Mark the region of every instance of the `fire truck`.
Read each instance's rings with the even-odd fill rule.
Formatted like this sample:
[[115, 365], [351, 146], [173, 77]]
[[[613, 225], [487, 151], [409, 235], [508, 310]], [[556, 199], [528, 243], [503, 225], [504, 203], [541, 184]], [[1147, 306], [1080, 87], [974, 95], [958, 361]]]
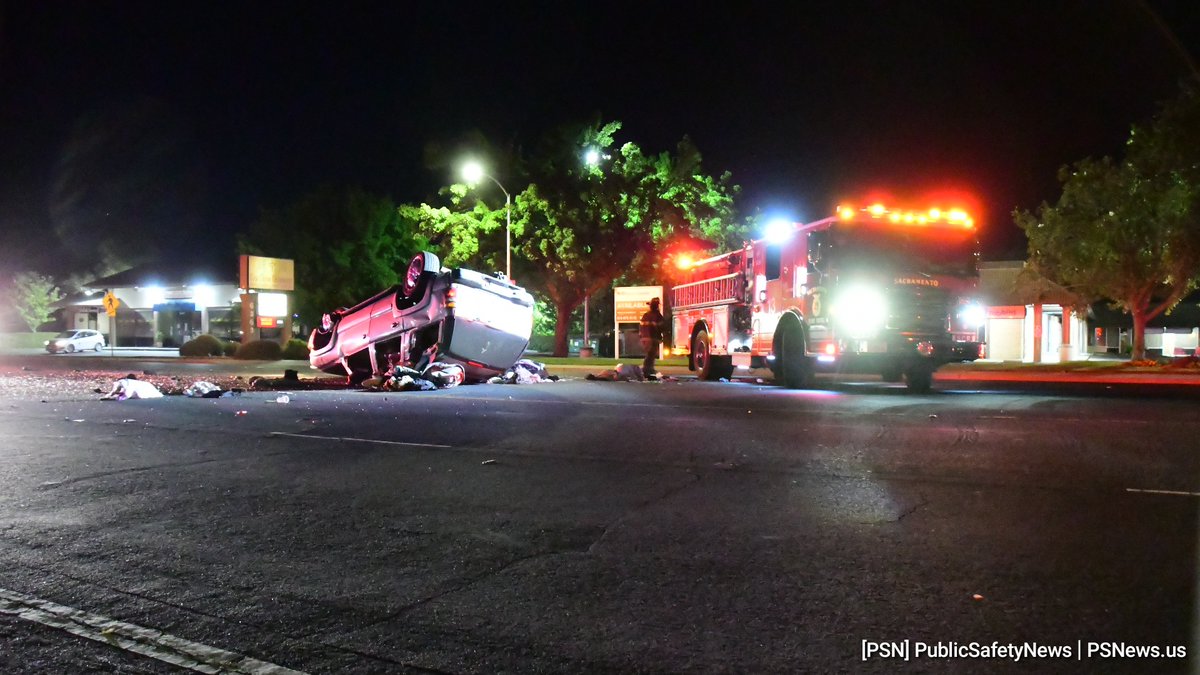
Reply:
[[903, 210], [876, 203], [864, 206], [838, 206], [835, 215], [809, 223], [770, 223], [764, 239], [753, 241], [739, 249], [682, 266], [683, 280], [672, 289], [672, 353], [689, 355], [689, 368], [706, 381], [732, 377], [736, 369], [770, 368], [776, 381], [790, 388], [809, 388], [817, 372], [874, 373], [891, 383], [904, 379], [909, 391], [928, 391], [935, 370], [945, 363], [971, 361], [985, 355], [980, 333], [985, 316], [984, 307], [973, 299], [977, 286], [978, 239], [973, 218], [962, 208]]

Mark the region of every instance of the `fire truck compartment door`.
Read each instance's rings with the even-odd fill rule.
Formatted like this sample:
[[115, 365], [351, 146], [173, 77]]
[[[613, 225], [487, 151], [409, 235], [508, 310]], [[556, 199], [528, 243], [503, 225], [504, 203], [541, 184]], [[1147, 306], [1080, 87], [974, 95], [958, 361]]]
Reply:
[[720, 354], [724, 354], [728, 352], [729, 335], [728, 329], [729, 321], [729, 307], [718, 307], [714, 308], [712, 320], [710, 323], [710, 342], [713, 353]]

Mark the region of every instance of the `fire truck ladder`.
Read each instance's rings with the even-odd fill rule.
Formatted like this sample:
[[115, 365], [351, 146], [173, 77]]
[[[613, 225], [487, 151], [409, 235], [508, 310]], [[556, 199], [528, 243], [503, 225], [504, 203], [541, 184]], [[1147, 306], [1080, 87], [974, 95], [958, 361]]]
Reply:
[[677, 286], [672, 290], [672, 307], [678, 309], [694, 308], [723, 305], [742, 301], [744, 289], [742, 273], [735, 272], [716, 278], [688, 283]]

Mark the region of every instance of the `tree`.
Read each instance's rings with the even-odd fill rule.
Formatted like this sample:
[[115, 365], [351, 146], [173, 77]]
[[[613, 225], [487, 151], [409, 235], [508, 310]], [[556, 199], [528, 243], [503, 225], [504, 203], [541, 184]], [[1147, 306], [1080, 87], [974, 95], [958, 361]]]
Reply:
[[414, 234], [414, 223], [404, 219], [392, 201], [360, 190], [323, 187], [284, 209], [264, 211], [247, 233], [239, 238], [239, 252], [292, 259], [295, 263], [295, 304], [302, 321], [313, 326], [322, 314], [338, 307], [350, 306], [399, 281], [411, 256], [429, 246], [425, 239]]
[[52, 305], [63, 297], [53, 280], [43, 275], [32, 272], [19, 272], [13, 278], [8, 300], [19, 316], [26, 324], [31, 332], [36, 331], [40, 325], [47, 322], [52, 317]]
[[[555, 307], [555, 355], [566, 356], [571, 315], [586, 297], [612, 285], [616, 279], [646, 279], [656, 276], [661, 250], [677, 236], [701, 237], [716, 245], [740, 241], [748, 228], [737, 222], [733, 200], [738, 190], [727, 173], [717, 179], [701, 173], [701, 154], [686, 137], [677, 146], [675, 153], [645, 154], [636, 143], [615, 141], [620, 122], [593, 123], [560, 127], [545, 136], [530, 155], [519, 157], [513, 171], [529, 183], [512, 197], [513, 275], [524, 285], [544, 294]], [[458, 264], [493, 258], [479, 242], [502, 232], [505, 222], [504, 206], [489, 207], [462, 186], [452, 186], [442, 191], [451, 206], [439, 209], [426, 205], [403, 207], [401, 212], [416, 219], [432, 242], [448, 245], [447, 259]], [[595, 162], [584, 162], [586, 151], [594, 153]]]
[[1107, 299], [1131, 314], [1134, 328], [1133, 359], [1144, 359], [1146, 322], [1170, 310], [1197, 284], [1200, 266], [1200, 97], [1190, 87], [1176, 100], [1166, 104], [1147, 126], [1133, 126], [1123, 160], [1087, 158], [1059, 171], [1062, 193], [1054, 207], [1043, 202], [1035, 214], [1017, 210], [1013, 219], [1027, 234], [1031, 264], [1036, 272], [1085, 300]]

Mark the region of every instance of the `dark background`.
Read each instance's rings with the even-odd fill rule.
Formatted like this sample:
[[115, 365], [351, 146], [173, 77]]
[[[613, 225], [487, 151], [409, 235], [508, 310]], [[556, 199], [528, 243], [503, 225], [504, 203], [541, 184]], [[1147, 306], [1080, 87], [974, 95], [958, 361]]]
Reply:
[[730, 172], [743, 189], [741, 208], [810, 220], [829, 214], [837, 201], [880, 191], [914, 199], [951, 190], [977, 199], [986, 258], [1024, 256], [1024, 245], [1009, 213], [1057, 197], [1056, 169], [1085, 156], [1118, 153], [1132, 123], [1152, 115], [1158, 101], [1174, 96], [1183, 77], [1195, 76], [1194, 46], [1200, 43], [1197, 2], [1062, 1], [1058, 2], [600, 3], [280, 3], [12, 2], [0, 5], [0, 229], [0, 272], [36, 267], [55, 274], [93, 258], [97, 233], [119, 233], [131, 248], [159, 242], [172, 258], [232, 257], [233, 234], [255, 219], [261, 207], [281, 207], [322, 183], [355, 184], [405, 202], [426, 199], [456, 176], [425, 161], [428, 144], [450, 145], [474, 129], [498, 144], [524, 144], [549, 127], [597, 114], [624, 122], [622, 138], [661, 152], [688, 134], [703, 152], [708, 173]]

